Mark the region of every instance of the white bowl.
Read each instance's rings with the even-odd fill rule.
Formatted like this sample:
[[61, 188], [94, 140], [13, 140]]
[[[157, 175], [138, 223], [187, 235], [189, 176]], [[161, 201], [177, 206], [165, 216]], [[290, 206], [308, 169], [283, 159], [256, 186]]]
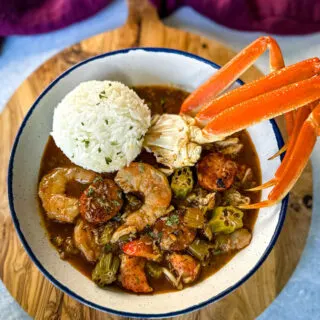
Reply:
[[[104, 54], [84, 61], [69, 69], [54, 81], [49, 86], [38, 98], [25, 117], [15, 140], [9, 164], [8, 181], [9, 204], [16, 230], [28, 254], [43, 274], [56, 286], [72, 297], [89, 306], [100, 310], [128, 317], [169, 317], [193, 311], [220, 299], [238, 287], [245, 281], [259, 268], [270, 252], [280, 232], [285, 216], [287, 199], [278, 205], [260, 210], [253, 232], [251, 244], [240, 252], [220, 270], [204, 281], [184, 290], [157, 295], [134, 295], [119, 291], [100, 289], [67, 262], [60, 260], [57, 252], [50, 244], [43, 229], [38, 211], [37, 192], [37, 185], [40, 162], [52, 125], [53, 110], [65, 95], [81, 82], [94, 79], [99, 80], [118, 80], [128, 85], [147, 84], [173, 84], [190, 91], [195, 89], [220, 67], [215, 64], [197, 56], [176, 50], [155, 48], [145, 48], [143, 49], [128, 49]], [[260, 160], [263, 181], [271, 179], [280, 163], [279, 159], [268, 161], [268, 157], [276, 152], [283, 143], [280, 133], [274, 121], [265, 121], [248, 129], [257, 151]], [[263, 197], [267, 197], [268, 191], [264, 190]]]

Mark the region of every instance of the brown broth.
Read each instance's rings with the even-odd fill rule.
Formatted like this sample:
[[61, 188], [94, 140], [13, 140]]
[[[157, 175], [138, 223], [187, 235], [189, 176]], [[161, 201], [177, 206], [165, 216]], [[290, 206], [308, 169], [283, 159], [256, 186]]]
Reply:
[[[180, 89], [168, 86], [140, 86], [133, 88], [137, 93], [149, 106], [153, 114], [158, 113], [178, 113], [183, 100], [187, 97], [188, 93]], [[49, 137], [48, 141], [43, 154], [39, 175], [39, 180], [46, 174], [56, 167], [64, 166], [75, 166], [72, 163], [55, 144], [53, 138]], [[250, 137], [246, 130], [237, 134], [244, 147], [240, 155], [237, 159], [237, 163], [245, 164], [253, 169], [254, 177], [257, 184], [261, 183], [261, 174], [259, 160], [254, 146]], [[64, 224], [48, 219], [39, 200], [40, 213], [47, 233], [50, 240], [56, 236], [68, 237], [72, 237], [74, 226], [69, 224]], [[233, 253], [214, 256], [210, 259], [208, 265], [202, 268], [201, 274], [197, 282], [201, 281], [213, 274], [226, 264], [237, 252]], [[94, 265], [86, 261], [80, 253], [79, 255], [68, 257], [67, 261], [73, 265], [78, 270], [86, 276], [90, 278]], [[175, 290], [168, 281], [150, 279], [150, 284], [154, 289], [154, 293], [162, 293]], [[252, 230], [258, 214], [258, 210], [245, 211], [243, 220], [245, 228]], [[82, 193], [86, 186], [76, 183], [70, 183], [67, 187], [67, 194], [78, 196]], [[144, 151], [137, 158], [154, 166], [158, 166], [153, 155]], [[256, 192], [248, 194], [253, 202], [258, 202], [261, 196], [260, 192]], [[112, 178], [115, 175], [107, 175]]]

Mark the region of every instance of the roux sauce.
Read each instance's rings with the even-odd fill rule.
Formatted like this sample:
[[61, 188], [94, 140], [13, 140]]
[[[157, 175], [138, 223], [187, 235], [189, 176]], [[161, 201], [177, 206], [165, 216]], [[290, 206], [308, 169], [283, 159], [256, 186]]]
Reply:
[[[133, 88], [137, 93], [149, 106], [153, 114], [160, 113], [178, 113], [183, 100], [187, 97], [188, 93], [180, 89], [167, 86], [140, 86]], [[62, 152], [55, 144], [51, 136], [50, 136], [44, 151], [39, 172], [39, 181], [46, 174], [56, 167], [67, 166], [75, 166]], [[240, 164], [245, 164], [252, 168], [254, 174], [254, 178], [257, 184], [261, 184], [261, 172], [258, 157], [254, 146], [248, 133], [245, 130], [237, 134], [244, 147], [236, 161]], [[65, 238], [73, 235], [74, 224], [64, 224], [48, 219], [46, 215], [39, 199], [40, 214], [43, 220], [43, 224], [50, 240], [59, 235]], [[199, 278], [197, 282], [201, 281], [213, 274], [226, 264], [236, 253], [230, 253], [213, 256], [210, 260], [207, 266], [203, 267]], [[94, 265], [86, 261], [80, 253], [79, 255], [68, 257], [67, 261], [71, 263], [74, 267], [86, 276], [90, 278]], [[150, 279], [150, 284], [154, 289], [154, 293], [162, 293], [175, 290], [168, 281]], [[244, 212], [244, 227], [252, 231], [259, 210], [249, 210]], [[67, 187], [67, 194], [79, 197], [80, 195], [87, 186], [76, 183], [70, 183]], [[155, 166], [158, 166], [154, 157], [149, 153], [143, 151], [138, 158], [143, 161]], [[246, 194], [251, 197], [252, 202], [258, 202], [261, 196], [261, 192], [253, 192]], [[107, 174], [108, 177], [113, 177], [115, 174]]]

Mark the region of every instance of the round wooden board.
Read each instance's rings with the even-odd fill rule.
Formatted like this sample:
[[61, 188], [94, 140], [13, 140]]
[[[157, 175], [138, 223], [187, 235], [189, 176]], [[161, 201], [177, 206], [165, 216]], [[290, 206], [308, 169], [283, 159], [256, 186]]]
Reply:
[[[127, 21], [121, 28], [98, 35], [93, 37], [62, 51], [45, 63], [26, 79], [11, 98], [6, 108], [0, 116], [0, 160], [1, 166], [0, 173], [0, 275], [4, 283], [11, 294], [29, 315], [37, 319], [120, 319], [120, 318], [91, 309], [74, 300], [53, 286], [39, 271], [26, 254], [15, 232], [8, 207], [6, 185], [7, 165], [11, 147], [18, 128], [25, 114], [37, 97], [49, 83], [65, 70], [74, 64], [95, 55], [122, 48], [143, 46], [165, 47], [183, 50], [196, 54], [222, 65], [228, 61], [234, 56], [234, 52], [213, 40], [209, 40], [194, 34], [164, 26], [160, 21], [154, 8], [145, 0], [128, 0], [129, 14]], [[311, 208], [307, 201], [312, 193], [312, 177], [310, 164], [292, 192], [286, 220], [277, 243], [267, 259], [261, 267], [248, 281], [235, 291], [220, 301], [192, 314], [178, 317], [182, 319], [255, 319], [277, 296], [289, 279], [299, 260], [306, 241], [311, 219]], [[251, 81], [260, 77], [261, 73], [256, 68], [252, 68], [241, 78], [245, 81]]]

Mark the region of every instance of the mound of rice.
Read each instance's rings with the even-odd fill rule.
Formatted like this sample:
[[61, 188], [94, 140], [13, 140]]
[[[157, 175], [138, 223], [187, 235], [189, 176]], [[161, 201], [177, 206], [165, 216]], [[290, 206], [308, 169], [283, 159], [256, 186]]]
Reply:
[[54, 112], [52, 137], [54, 138], [56, 144], [72, 162], [84, 168], [92, 170], [96, 172], [110, 172], [118, 170], [123, 167], [130, 164], [141, 151], [144, 137], [150, 125], [151, 117], [150, 111], [147, 105], [138, 96], [135, 92], [120, 82], [108, 81], [89, 81], [80, 84], [63, 99], [56, 108]]

